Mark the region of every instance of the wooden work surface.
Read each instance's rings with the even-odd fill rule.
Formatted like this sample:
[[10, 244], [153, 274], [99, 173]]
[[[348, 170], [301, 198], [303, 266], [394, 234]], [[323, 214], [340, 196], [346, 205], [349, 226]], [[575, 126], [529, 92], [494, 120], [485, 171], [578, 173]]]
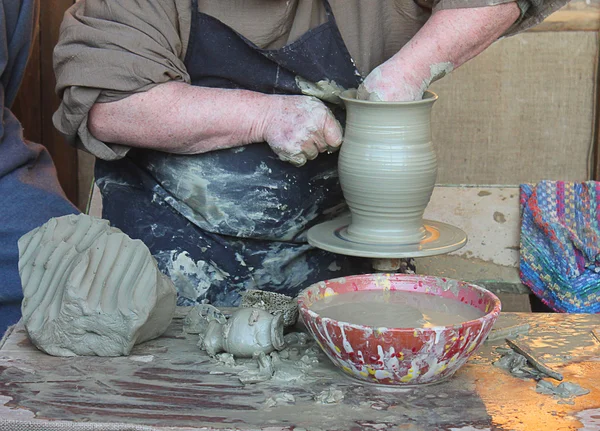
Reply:
[[[396, 390], [385, 390], [356, 383], [339, 374], [325, 357], [309, 371], [310, 381], [303, 383], [270, 382], [244, 386], [237, 379], [238, 369], [216, 364], [196, 347], [198, 335], [183, 335], [181, 318], [176, 318], [163, 337], [136, 347], [132, 356], [113, 358], [86, 357], [64, 358], [52, 357], [36, 350], [28, 340], [23, 327], [17, 325], [0, 348], [0, 429], [113, 429], [124, 430], [147, 429], [186, 429], [217, 428], [261, 429], [418, 430], [600, 430], [600, 343], [591, 335], [591, 329], [600, 327], [600, 315], [529, 314], [507, 313], [500, 316], [495, 328], [524, 323], [531, 323], [530, 334], [519, 338], [519, 343], [529, 346], [539, 358], [564, 375], [565, 380], [577, 383], [590, 390], [590, 394], [572, 399], [574, 404], [565, 404], [558, 399], [535, 392], [535, 381], [516, 378], [491, 364], [498, 355], [495, 350], [502, 342], [486, 343], [470, 361], [449, 380], [433, 386]], [[343, 391], [345, 397], [339, 404], [323, 405], [315, 403], [314, 395], [333, 386]], [[293, 394], [294, 404], [267, 408], [264, 400], [282, 393]], [[113, 424], [91, 428], [98, 423]]]

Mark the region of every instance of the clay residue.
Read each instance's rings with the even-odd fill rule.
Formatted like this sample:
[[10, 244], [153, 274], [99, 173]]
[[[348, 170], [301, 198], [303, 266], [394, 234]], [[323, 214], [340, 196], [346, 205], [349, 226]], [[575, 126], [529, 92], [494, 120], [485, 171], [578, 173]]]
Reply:
[[427, 85], [427, 87], [432, 83], [442, 78], [453, 71], [454, 65], [450, 62], [441, 62], [443, 63], [438, 63], [430, 65], [430, 73], [429, 82]]
[[224, 325], [226, 321], [226, 317], [215, 307], [209, 304], [198, 304], [191, 309], [189, 313], [185, 317], [183, 323], [183, 331], [190, 334], [204, 334], [208, 329], [209, 324], [212, 320]]
[[304, 95], [312, 96], [329, 103], [341, 104], [342, 102], [339, 96], [346, 89], [339, 85], [335, 82], [327, 79], [319, 81], [315, 83], [307, 80], [297, 75], [296, 79], [296, 83]]
[[246, 384], [251, 384], [258, 383], [270, 380], [272, 377], [274, 372], [273, 365], [271, 358], [267, 356], [264, 352], [259, 352], [255, 357], [258, 366], [258, 370], [245, 370], [241, 372], [238, 376], [241, 383]]
[[275, 396], [267, 398], [264, 404], [265, 408], [269, 408], [277, 406], [286, 405], [293, 405], [296, 401], [294, 395], [285, 392], [274, 395]]
[[236, 360], [229, 354], [220, 354], [212, 358], [216, 365], [225, 365], [234, 369], [240, 382], [245, 385], [251, 385], [270, 381], [285, 385], [298, 383], [305, 384], [315, 380], [310, 374], [313, 369], [319, 366], [322, 353], [310, 340], [306, 333], [293, 332], [285, 336], [286, 346], [283, 350], [266, 354], [260, 351], [251, 359], [240, 358]]
[[540, 380], [536, 386], [536, 392], [554, 396], [558, 398], [568, 399], [562, 403], [573, 404], [572, 398], [585, 395], [591, 392], [587, 389], [586, 389], [575, 383], [569, 382], [563, 382], [555, 386], [552, 382], [545, 380]]
[[342, 391], [334, 387], [330, 387], [330, 388], [321, 392], [315, 396], [315, 402], [319, 404], [336, 404], [340, 402], [344, 399], [344, 395]]
[[515, 352], [509, 348], [499, 348], [495, 350], [503, 355], [500, 359], [492, 364], [507, 371], [516, 377], [525, 379], [530, 378], [537, 380], [547, 377], [543, 373], [530, 366], [525, 357]]
[[450, 62], [443, 62], [430, 65], [430, 75], [424, 79], [414, 100], [418, 100], [422, 99], [423, 95], [432, 83], [442, 78], [448, 74], [453, 71], [454, 65]]

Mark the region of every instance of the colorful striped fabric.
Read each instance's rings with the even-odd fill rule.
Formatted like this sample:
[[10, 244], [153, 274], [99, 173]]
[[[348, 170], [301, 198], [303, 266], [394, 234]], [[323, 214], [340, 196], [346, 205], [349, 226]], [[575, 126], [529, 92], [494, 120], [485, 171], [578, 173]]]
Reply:
[[520, 200], [522, 217], [520, 248], [520, 266], [522, 282], [530, 288], [534, 294], [555, 311], [566, 312], [599, 313], [600, 307], [600, 182], [569, 183], [560, 181], [543, 181], [536, 185], [521, 184]]

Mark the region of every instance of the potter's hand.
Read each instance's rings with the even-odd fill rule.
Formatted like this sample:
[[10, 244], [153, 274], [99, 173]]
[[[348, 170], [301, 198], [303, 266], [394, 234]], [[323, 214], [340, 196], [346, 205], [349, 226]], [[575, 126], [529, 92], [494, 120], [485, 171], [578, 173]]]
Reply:
[[421, 99], [424, 91], [427, 89], [428, 84], [418, 83], [413, 74], [404, 74], [403, 72], [408, 66], [401, 65], [397, 59], [392, 58], [375, 69], [370, 73], [359, 87], [357, 93], [357, 98], [361, 100], [380, 101], [411, 101]]
[[303, 96], [287, 96], [273, 95], [269, 108], [262, 120], [262, 137], [281, 160], [289, 162], [296, 166], [302, 166], [309, 160], [315, 159], [319, 153], [336, 151], [342, 143], [342, 128], [331, 112], [322, 102], [313, 97]]

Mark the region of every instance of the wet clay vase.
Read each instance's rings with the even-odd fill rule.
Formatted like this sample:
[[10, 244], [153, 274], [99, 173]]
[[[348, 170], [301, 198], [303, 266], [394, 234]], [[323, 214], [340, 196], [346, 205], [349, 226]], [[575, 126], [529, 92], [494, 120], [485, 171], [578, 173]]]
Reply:
[[253, 308], [241, 308], [232, 314], [232, 315], [224, 324], [217, 321], [211, 321], [201, 343], [201, 347], [210, 355], [213, 356], [221, 352], [231, 353], [236, 357], [252, 357], [256, 353], [263, 352], [267, 354], [275, 350], [281, 350], [285, 345], [283, 333], [284, 329], [283, 314], [273, 315], [264, 310]]
[[438, 96], [431, 92], [426, 92], [422, 100], [410, 102], [377, 102], [357, 100], [354, 89], [343, 93], [341, 97], [346, 106], [347, 114], [345, 134], [338, 165], [341, 187], [351, 213], [351, 222], [345, 234], [349, 240], [361, 243], [388, 244], [417, 244], [428, 236], [423, 221], [423, 214], [432, 194], [437, 174], [437, 162], [431, 135], [431, 109]]

